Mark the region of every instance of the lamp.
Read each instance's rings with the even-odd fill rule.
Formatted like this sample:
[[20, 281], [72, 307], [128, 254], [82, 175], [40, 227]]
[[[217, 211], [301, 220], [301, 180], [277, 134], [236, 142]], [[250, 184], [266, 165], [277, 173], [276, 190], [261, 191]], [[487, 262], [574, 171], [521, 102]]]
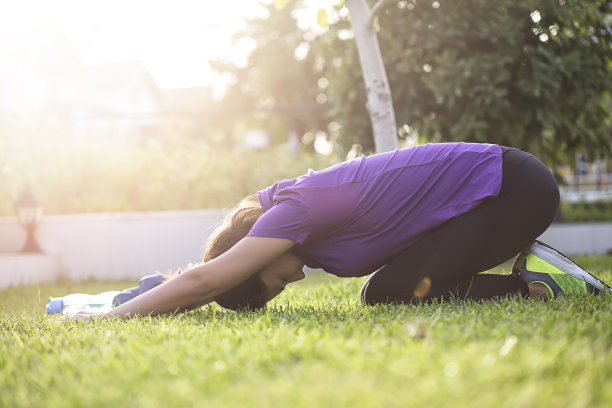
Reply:
[[42, 252], [35, 238], [34, 232], [42, 214], [42, 203], [30, 187], [29, 187], [21, 193], [16, 202], [16, 212], [19, 223], [26, 231], [26, 239], [21, 251], [23, 253], [33, 253]]

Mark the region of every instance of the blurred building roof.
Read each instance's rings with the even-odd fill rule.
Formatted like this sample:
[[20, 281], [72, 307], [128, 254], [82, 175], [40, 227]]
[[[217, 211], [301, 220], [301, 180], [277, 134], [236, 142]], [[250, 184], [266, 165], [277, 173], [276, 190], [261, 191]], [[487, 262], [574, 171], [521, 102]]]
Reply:
[[[145, 64], [141, 61], [104, 62], [92, 64], [82, 62], [77, 48], [72, 45], [62, 31], [53, 25], [42, 25], [38, 29], [11, 39], [0, 39], [0, 115], [19, 115], [31, 112], [50, 113], [60, 117], [80, 133], [86, 133], [86, 128], [107, 129], [105, 133], [126, 134], [133, 130], [157, 124], [164, 117], [196, 116], [209, 108], [212, 102], [212, 89], [200, 87], [165, 90], [160, 89]], [[116, 127], [128, 130], [117, 133]]]
[[159, 114], [163, 108], [162, 96], [158, 87], [143, 62], [136, 61], [128, 62], [108, 62], [93, 64], [83, 64], [81, 68], [80, 73], [64, 84], [60, 98], [62, 102], [71, 104], [82, 113], [86, 111], [94, 115], [144, 115]]

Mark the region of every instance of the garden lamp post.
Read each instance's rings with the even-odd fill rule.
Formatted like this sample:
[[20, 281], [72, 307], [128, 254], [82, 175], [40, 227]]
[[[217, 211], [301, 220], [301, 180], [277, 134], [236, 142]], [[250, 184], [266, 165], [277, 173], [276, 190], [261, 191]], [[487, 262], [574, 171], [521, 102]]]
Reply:
[[31, 188], [28, 188], [23, 191], [16, 201], [16, 212], [19, 223], [26, 231], [26, 239], [20, 253], [33, 253], [42, 252], [35, 238], [35, 230], [42, 214], [42, 206], [40, 201]]

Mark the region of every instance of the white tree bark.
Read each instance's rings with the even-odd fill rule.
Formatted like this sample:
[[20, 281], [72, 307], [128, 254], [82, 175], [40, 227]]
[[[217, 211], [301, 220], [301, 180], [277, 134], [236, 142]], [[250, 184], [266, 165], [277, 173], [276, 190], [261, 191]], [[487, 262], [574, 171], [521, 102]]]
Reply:
[[[349, 11], [367, 93], [367, 107], [371, 121], [376, 149], [377, 153], [394, 150], [398, 147], [397, 128], [390, 90], [375, 29], [373, 25], [373, 17], [370, 13], [365, 0], [346, 0], [345, 3]], [[379, 0], [372, 12], [376, 12], [385, 0]]]

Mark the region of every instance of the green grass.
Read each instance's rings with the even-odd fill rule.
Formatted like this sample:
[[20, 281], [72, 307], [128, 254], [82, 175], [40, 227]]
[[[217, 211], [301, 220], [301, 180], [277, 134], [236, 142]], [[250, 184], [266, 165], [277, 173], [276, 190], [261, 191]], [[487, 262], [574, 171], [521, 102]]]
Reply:
[[[48, 295], [62, 295], [71, 291], [99, 291], [129, 286], [130, 282], [46, 286], [39, 288], [33, 287], [0, 291], [0, 407], [131, 406], [160, 406], [253, 407], [257, 406], [318, 407], [448, 407], [604, 407], [612, 405], [612, 296], [567, 297], [548, 302], [511, 299], [495, 302], [456, 302], [418, 306], [364, 307], [357, 302], [362, 279], [343, 280], [317, 273], [290, 287], [262, 313], [230, 313], [212, 305], [178, 316], [90, 322], [49, 323], [42, 311]], [[602, 278], [612, 282], [612, 256], [581, 259], [577, 261]]]

